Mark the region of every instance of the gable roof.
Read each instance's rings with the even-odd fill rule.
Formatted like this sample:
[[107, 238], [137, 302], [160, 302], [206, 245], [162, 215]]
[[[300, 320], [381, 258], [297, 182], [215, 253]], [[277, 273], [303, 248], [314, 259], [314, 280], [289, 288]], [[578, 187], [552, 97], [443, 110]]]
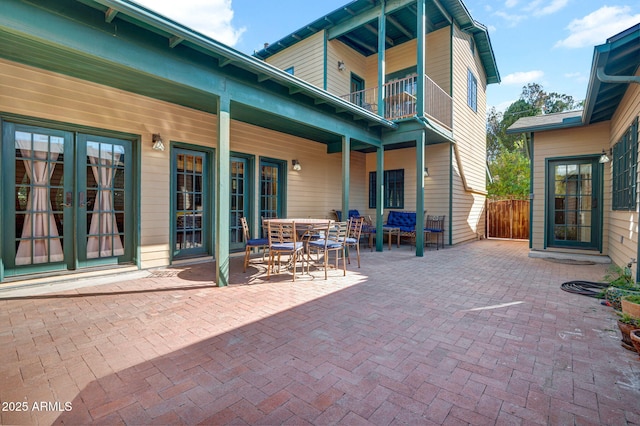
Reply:
[[[329, 37], [337, 39], [366, 57], [378, 53], [377, 28], [379, 1], [369, 0], [355, 0], [318, 19], [254, 53], [259, 59], [266, 59], [321, 31], [329, 31]], [[434, 31], [451, 25], [451, 17], [462, 30], [472, 35], [487, 76], [487, 83], [500, 83], [500, 77], [487, 28], [472, 18], [467, 8], [461, 0], [443, 0], [439, 1], [426, 1], [427, 31]], [[416, 0], [397, 0], [386, 5], [387, 24], [386, 29], [386, 49], [416, 38], [417, 25], [416, 14]], [[349, 22], [355, 23], [349, 28]]]
[[508, 128], [507, 134], [551, 130], [561, 128], [582, 126], [608, 120], [612, 118], [631, 82], [640, 83], [640, 77], [636, 76], [640, 65], [640, 23], [610, 38], [604, 44], [595, 46], [587, 93], [583, 110], [521, 118]]

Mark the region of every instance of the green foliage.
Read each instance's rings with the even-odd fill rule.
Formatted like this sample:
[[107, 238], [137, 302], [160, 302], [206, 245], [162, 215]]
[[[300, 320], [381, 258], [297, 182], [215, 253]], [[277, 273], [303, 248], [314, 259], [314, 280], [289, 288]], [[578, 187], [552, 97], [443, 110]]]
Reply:
[[640, 305], [640, 295], [626, 295], [628, 296], [623, 296], [623, 299], [629, 302]]
[[618, 313], [620, 322], [631, 325], [636, 327], [640, 327], [640, 318], [636, 318], [627, 313]]
[[614, 287], [631, 290], [640, 290], [639, 286], [634, 283], [632, 276], [631, 271], [629, 267], [622, 268], [612, 263], [608, 268], [606, 273], [604, 277], [604, 280]]
[[506, 150], [502, 150], [491, 164], [491, 171], [493, 178], [493, 182], [488, 183], [487, 187], [489, 195], [493, 197], [505, 197], [528, 198], [530, 190], [530, 160], [518, 149], [512, 151]]
[[494, 108], [490, 109], [487, 115], [487, 135], [486, 139], [487, 153], [487, 161], [495, 182], [488, 184], [489, 197], [503, 197], [507, 196], [528, 198], [530, 191], [529, 185], [530, 167], [526, 142], [524, 134], [507, 134], [507, 129], [522, 117], [526, 117], [572, 110], [581, 106], [582, 102], [577, 102], [570, 96], [553, 92], [549, 94], [543, 90], [542, 86], [536, 83], [531, 83], [523, 87], [521, 97], [509, 106], [503, 113], [499, 112]]

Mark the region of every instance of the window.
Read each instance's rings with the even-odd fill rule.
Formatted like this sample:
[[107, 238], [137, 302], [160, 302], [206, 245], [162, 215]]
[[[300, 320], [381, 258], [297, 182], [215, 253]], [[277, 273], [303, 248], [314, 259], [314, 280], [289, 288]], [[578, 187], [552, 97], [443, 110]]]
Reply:
[[470, 108], [475, 112], [477, 112], [477, 80], [470, 69], [468, 69], [468, 90], [467, 101]]
[[293, 75], [294, 75], [294, 67], [292, 66], [283, 70], [285, 71], [285, 72], [290, 74]]
[[636, 187], [637, 165], [638, 127], [638, 120], [637, 116], [633, 123], [618, 142], [613, 146], [613, 162], [612, 166], [613, 182], [613, 210], [635, 210], [636, 206]]
[[[384, 208], [404, 208], [404, 169], [399, 169], [393, 170], [384, 171]], [[376, 187], [377, 173], [375, 172], [370, 172], [369, 185], [369, 208], [376, 208], [377, 202], [377, 194]]]
[[285, 202], [285, 181], [286, 163], [280, 160], [261, 158], [260, 161], [260, 216], [266, 218], [272, 218], [283, 217], [286, 213], [284, 208]]

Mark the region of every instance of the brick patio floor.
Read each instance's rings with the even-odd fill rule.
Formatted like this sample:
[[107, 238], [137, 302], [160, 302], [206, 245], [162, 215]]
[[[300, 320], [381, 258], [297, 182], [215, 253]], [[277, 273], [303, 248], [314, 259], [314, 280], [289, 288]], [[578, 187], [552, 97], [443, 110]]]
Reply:
[[613, 425], [640, 424], [640, 357], [622, 348], [614, 312], [594, 299], [561, 291], [561, 282], [577, 279], [599, 281], [607, 266], [565, 264], [527, 257], [528, 243], [486, 240], [428, 252], [418, 259], [408, 245], [380, 253], [364, 251], [360, 270], [352, 261], [346, 277], [333, 270], [327, 282], [320, 270], [291, 283], [290, 275], [280, 274], [265, 282], [259, 256], [245, 275], [240, 257], [231, 261], [231, 285], [225, 288], [212, 287], [212, 263], [156, 271], [148, 277], [27, 297], [14, 290], [0, 292], [0, 392], [2, 424], [312, 424], [319, 425], [342, 424], [481, 425], [490, 424]]

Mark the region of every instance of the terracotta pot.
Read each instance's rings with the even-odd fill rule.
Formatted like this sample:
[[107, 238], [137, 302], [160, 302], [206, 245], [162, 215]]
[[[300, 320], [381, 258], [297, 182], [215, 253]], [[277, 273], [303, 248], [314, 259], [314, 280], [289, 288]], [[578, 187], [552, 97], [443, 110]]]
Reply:
[[624, 348], [632, 351], [636, 351], [633, 345], [630, 334], [631, 334], [631, 331], [638, 330], [636, 326], [628, 324], [619, 320], [617, 321], [622, 337], [621, 344]]
[[631, 341], [636, 351], [636, 352], [640, 354], [640, 329], [635, 329], [630, 332], [630, 335]]
[[621, 305], [622, 311], [623, 313], [627, 313], [633, 317], [638, 318], [640, 318], [640, 304], [635, 303], [627, 301], [623, 296], [621, 300]]

